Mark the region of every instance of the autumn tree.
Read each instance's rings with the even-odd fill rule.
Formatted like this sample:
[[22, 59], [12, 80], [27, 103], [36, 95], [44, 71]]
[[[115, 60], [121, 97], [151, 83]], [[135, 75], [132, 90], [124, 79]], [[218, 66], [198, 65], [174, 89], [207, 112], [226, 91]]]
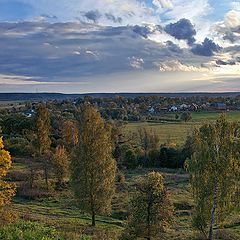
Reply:
[[111, 133], [106, 126], [104, 121], [101, 117], [99, 112], [92, 106], [87, 103], [83, 103], [76, 114], [78, 122], [79, 132], [79, 141], [74, 151], [71, 163], [71, 181], [74, 193], [81, 209], [91, 214], [92, 218], [92, 226], [95, 226], [95, 218], [96, 214], [108, 214], [111, 210], [111, 204], [115, 186], [115, 179], [116, 165], [115, 161], [112, 157], [112, 152]]
[[58, 186], [62, 187], [64, 184], [64, 179], [68, 176], [69, 172], [69, 166], [70, 160], [69, 162], [69, 157], [65, 148], [65, 147], [59, 145], [58, 147], [57, 145], [55, 152], [53, 156], [53, 159], [54, 171], [57, 178], [58, 182], [57, 181]]
[[180, 117], [181, 120], [185, 122], [187, 122], [191, 120], [192, 118], [192, 116], [190, 112], [183, 112]]
[[68, 120], [64, 122], [62, 128], [62, 136], [64, 144], [69, 152], [70, 152], [73, 147], [77, 145], [78, 141], [78, 132], [77, 123], [75, 121], [71, 120]]
[[3, 141], [1, 136], [0, 138], [0, 209], [1, 211], [3, 207], [8, 204], [12, 202], [11, 201], [16, 192], [16, 188], [15, 184], [7, 183], [4, 179], [6, 176], [9, 169], [11, 168], [12, 162], [10, 154], [8, 151], [4, 150], [4, 146]]
[[[240, 162], [239, 159], [239, 140], [237, 126], [234, 122], [228, 122], [224, 114], [220, 117], [215, 123], [204, 124], [200, 129], [196, 129], [193, 135], [193, 154], [191, 160], [187, 161], [186, 165], [189, 172], [195, 203], [194, 224], [209, 240], [213, 240], [213, 226], [219, 227], [239, 203], [239, 199], [237, 199], [239, 191]], [[209, 228], [208, 235], [207, 234], [207, 228]]]
[[161, 174], [157, 172], [151, 172], [144, 177], [140, 182], [136, 193], [131, 202], [131, 214], [128, 225], [127, 230], [128, 234], [133, 237], [131, 239], [144, 238], [150, 240], [155, 238], [160, 239], [164, 231], [168, 228], [171, 223], [173, 219], [173, 209], [169, 199], [169, 196], [167, 192], [163, 182], [163, 178]]
[[37, 155], [41, 158], [43, 166], [45, 179], [46, 185], [48, 188], [48, 179], [50, 164], [50, 155], [49, 157], [51, 141], [50, 136], [50, 121], [49, 112], [45, 104], [43, 104], [43, 103], [38, 106], [36, 116], [36, 139], [35, 144], [37, 151]]

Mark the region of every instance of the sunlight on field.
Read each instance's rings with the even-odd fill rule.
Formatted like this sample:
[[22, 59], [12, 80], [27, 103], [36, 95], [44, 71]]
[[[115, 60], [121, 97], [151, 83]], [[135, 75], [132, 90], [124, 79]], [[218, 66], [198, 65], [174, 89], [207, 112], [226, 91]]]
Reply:
[[[137, 133], [138, 130], [142, 128], [150, 129], [156, 132], [160, 139], [160, 144], [168, 143], [181, 144], [185, 142], [187, 136], [191, 135], [194, 128], [199, 127], [204, 123], [208, 121], [214, 121], [220, 116], [221, 112], [193, 112], [192, 115], [192, 120], [186, 123], [180, 122], [171, 122], [167, 123], [153, 122], [135, 122], [129, 123], [125, 126], [124, 131], [125, 134], [128, 135]], [[231, 112], [227, 112], [227, 118], [234, 121], [240, 121], [240, 111], [233, 111]], [[174, 119], [174, 114], [169, 114], [167, 115], [170, 119]]]

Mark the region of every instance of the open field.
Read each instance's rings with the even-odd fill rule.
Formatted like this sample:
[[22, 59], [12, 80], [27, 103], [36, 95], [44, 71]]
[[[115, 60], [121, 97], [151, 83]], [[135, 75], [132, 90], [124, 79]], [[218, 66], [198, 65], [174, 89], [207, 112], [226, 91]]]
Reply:
[[10, 109], [14, 108], [18, 109], [25, 106], [25, 103], [22, 101], [0, 101], [0, 110], [6, 109]]
[[[125, 173], [126, 181], [120, 185], [117, 185], [117, 189], [113, 204], [113, 211], [112, 216], [107, 217], [99, 216], [97, 218], [97, 226], [95, 230], [90, 226], [91, 220], [89, 216], [81, 212], [76, 206], [73, 197], [68, 189], [57, 193], [55, 192], [51, 197], [38, 200], [28, 200], [19, 198], [15, 198], [12, 208], [18, 211], [24, 219], [38, 222], [48, 226], [54, 226], [65, 239], [80, 239], [81, 234], [86, 234], [92, 236], [92, 239], [101, 240], [103, 239], [110, 240], [118, 239], [124, 229], [128, 208], [128, 203], [135, 190], [136, 183], [138, 179], [147, 173], [154, 170], [154, 169], [137, 169], [139, 170], [127, 171]], [[167, 188], [171, 195], [171, 197], [175, 210], [175, 220], [173, 226], [166, 234], [166, 239], [176, 240], [187, 239], [194, 239], [199, 234], [192, 228], [191, 221], [191, 217], [193, 202], [189, 184], [189, 176], [183, 170], [155, 169], [157, 171], [161, 172], [165, 178], [165, 183]], [[240, 216], [236, 214], [227, 219], [226, 224], [226, 229], [223, 230], [225, 234], [231, 235], [231, 239], [240, 239]], [[12, 170], [22, 171], [24, 170], [18, 164], [17, 168]]]
[[[125, 134], [135, 133], [141, 128], [151, 129], [157, 133], [160, 139], [160, 144], [168, 143], [181, 144], [185, 141], [187, 136], [191, 134], [195, 127], [199, 127], [205, 122], [209, 121], [213, 121], [217, 119], [222, 112], [193, 112], [191, 121], [186, 123], [178, 121], [172, 122], [132, 122], [127, 124], [124, 129]], [[226, 113], [229, 120], [236, 121], [240, 121], [240, 111], [232, 111]], [[168, 118], [172, 120], [175, 118], [175, 114], [163, 114], [164, 118]]]

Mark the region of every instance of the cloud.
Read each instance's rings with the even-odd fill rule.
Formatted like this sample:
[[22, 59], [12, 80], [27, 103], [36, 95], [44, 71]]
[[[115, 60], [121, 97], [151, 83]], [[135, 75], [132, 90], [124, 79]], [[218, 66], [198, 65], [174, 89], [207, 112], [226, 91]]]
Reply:
[[89, 11], [84, 14], [85, 17], [89, 20], [94, 22], [94, 23], [98, 22], [98, 21], [101, 17], [102, 16], [100, 12], [98, 10], [92, 11], [94, 10], [90, 11]]
[[[29, 20], [33, 19], [35, 17], [43, 15], [41, 14], [49, 15], [53, 15], [57, 17], [56, 22], [72, 22], [78, 20], [82, 21], [87, 20], [98, 23], [105, 26], [110, 25], [134, 25], [144, 23], [159, 23], [159, 17], [156, 13], [156, 9], [151, 6], [147, 5], [144, 1], [134, 0], [69, 0], [43, 0], [39, 1], [33, 0], [20, 0], [23, 4], [32, 9], [30, 15], [26, 14], [22, 14], [24, 15], [22, 19]], [[10, 15], [15, 16], [13, 15], [17, 14], [12, 11], [8, 11]], [[100, 13], [102, 17], [99, 18], [99, 13]], [[85, 13], [88, 16], [84, 16]], [[4, 1], [8, 2], [7, 0]], [[1, 7], [0, 10], [1, 13]]]
[[232, 44], [233, 44], [239, 41], [240, 43], [240, 11], [231, 10], [225, 14], [224, 21], [220, 22], [219, 22], [214, 26], [213, 31], [214, 31], [216, 36], [221, 40], [224, 40], [229, 42]]
[[181, 63], [179, 60], [168, 60], [168, 61], [157, 63], [156, 61], [154, 64], [159, 70], [161, 72], [206, 72], [209, 71], [205, 68], [197, 67], [194, 66]]
[[[189, 1], [183, 0], [173, 0], [173, 5], [174, 5], [170, 12], [169, 10], [164, 14], [167, 19], [176, 20], [182, 19], [187, 17], [191, 22], [194, 22], [194, 24], [201, 24], [202, 19], [205, 15], [206, 17], [212, 9], [210, 4], [208, 0], [193, 0]], [[197, 25], [200, 26], [201, 28], [201, 25]]]
[[205, 38], [204, 42], [201, 43], [203, 44], [195, 44], [191, 50], [194, 54], [202, 56], [207, 56], [209, 57], [214, 55], [214, 53], [219, 52], [221, 50], [220, 46], [215, 43], [211, 40], [207, 38]]
[[105, 17], [109, 20], [110, 20], [115, 23], [122, 23], [123, 19], [120, 17], [115, 17], [113, 14], [109, 13], [105, 13]]
[[173, 7], [172, 1], [170, 0], [153, 0], [152, 2], [155, 7], [159, 8], [163, 8], [172, 9]]
[[230, 11], [226, 14], [224, 18], [224, 22], [225, 26], [232, 29], [240, 27], [240, 12], [232, 10]]
[[194, 28], [194, 27], [191, 22], [187, 19], [184, 18], [175, 23], [171, 23], [166, 26], [164, 30], [169, 34], [179, 40], [187, 40], [188, 44], [190, 45], [194, 43], [195, 41], [195, 40], [194, 36], [196, 35], [196, 31]]
[[137, 58], [133, 56], [134, 57], [129, 58], [130, 62], [130, 66], [135, 69], [143, 69], [144, 61], [142, 58]]
[[[204, 57], [192, 54], [189, 47], [180, 48], [177, 40], [163, 31], [168, 38], [162, 40], [162, 42], [156, 42], [149, 39], [155, 34], [161, 34], [159, 26], [147, 25], [149, 32], [153, 32], [146, 39], [138, 33], [133, 32], [133, 26], [109, 27], [100, 26], [93, 23], [59, 23], [37, 22], [20, 22], [18, 23], [0, 23], [0, 30], [1, 34], [0, 43], [0, 74], [22, 76], [33, 78], [35, 82], [39, 82], [38, 88], [43, 90], [80, 92], [87, 91], [97, 91], [109, 89], [112, 91], [119, 89], [133, 91], [139, 80], [144, 88], [137, 86], [139, 90], [158, 90], [150, 84], [161, 87], [163, 79], [166, 79], [165, 83], [170, 82], [163, 88], [174, 87], [169, 89], [175, 89], [174, 78], [179, 79], [180, 73], [186, 73], [191, 80], [192, 74], [203, 74], [201, 64], [211, 60], [215, 57]], [[239, 49], [235, 48], [227, 50], [233, 52], [239, 53]], [[22, 79], [27, 85], [30, 80]], [[125, 75], [125, 85], [121, 83]], [[82, 82], [89, 82], [88, 86], [87, 84], [81, 85]], [[149, 84], [149, 79], [153, 79], [152, 76], [155, 76], [153, 80]], [[132, 80], [135, 79], [131, 89]], [[69, 82], [69, 86], [63, 83]], [[161, 68], [162, 72], [156, 71]], [[60, 86], [55, 85], [58, 81]], [[219, 59], [226, 60], [220, 56]], [[36, 80], [34, 76], [39, 76]], [[43, 87], [41, 84], [50, 88]], [[171, 62], [174, 58], [175, 62]]]
[[147, 26], [143, 26], [135, 25], [133, 28], [133, 32], [134, 32], [140, 35], [145, 38], [147, 38], [149, 34], [150, 34], [154, 31], [152, 29]]
[[234, 61], [228, 61], [220, 60], [220, 59], [216, 61], [216, 64], [219, 65], [236, 65], [236, 62]]

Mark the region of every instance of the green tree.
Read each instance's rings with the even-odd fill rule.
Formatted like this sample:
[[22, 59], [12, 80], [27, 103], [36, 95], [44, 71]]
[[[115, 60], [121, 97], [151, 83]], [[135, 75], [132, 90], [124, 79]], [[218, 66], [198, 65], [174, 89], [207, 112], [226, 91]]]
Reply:
[[43, 166], [45, 179], [46, 186], [48, 187], [48, 179], [50, 164], [50, 147], [51, 143], [50, 134], [50, 119], [49, 112], [45, 104], [44, 105], [43, 103], [38, 106], [36, 114], [36, 138], [35, 143], [34, 141], [37, 151], [37, 155], [41, 158]]
[[[235, 123], [227, 121], [225, 115], [221, 115], [217, 122], [203, 125], [199, 130], [195, 130], [193, 137], [193, 154], [191, 160], [187, 160], [187, 168], [190, 174], [190, 178], [195, 202], [195, 207], [194, 224], [209, 240], [213, 239], [213, 225], [219, 226], [233, 210], [240, 199], [236, 199], [239, 188], [240, 165], [239, 156], [239, 143], [237, 127]], [[207, 227], [209, 227], [208, 237], [206, 231]]]
[[144, 129], [139, 129], [138, 133], [139, 137], [140, 143], [141, 146], [144, 151], [144, 165], [147, 166], [149, 165], [148, 160], [149, 162], [149, 154], [150, 150], [156, 150], [158, 147], [159, 143], [159, 139], [158, 135], [154, 131], [143, 128]]
[[11, 167], [12, 163], [11, 157], [9, 152], [5, 150], [4, 151], [4, 146], [3, 141], [1, 136], [0, 138], [0, 209], [1, 211], [3, 207], [11, 202], [12, 197], [16, 194], [16, 188], [15, 184], [7, 183], [4, 179], [7, 174], [7, 173]]
[[128, 169], [132, 169], [136, 168], [138, 163], [136, 154], [135, 154], [134, 150], [130, 148], [130, 149], [127, 150], [125, 154], [124, 163], [124, 164], [127, 168]]
[[95, 218], [96, 214], [109, 214], [111, 210], [111, 204], [115, 188], [115, 179], [116, 165], [115, 161], [112, 157], [112, 152], [111, 133], [97, 110], [89, 104], [86, 103], [81, 105], [76, 115], [79, 125], [79, 141], [74, 151], [71, 163], [71, 181], [75, 196], [78, 201], [80, 208], [91, 214], [92, 218], [92, 226], [95, 226]]
[[169, 196], [164, 186], [163, 179], [162, 175], [157, 172], [151, 172], [144, 177], [139, 183], [138, 191], [133, 198], [131, 202], [131, 215], [129, 220], [129, 224], [127, 230], [130, 236], [133, 236], [133, 239], [139, 238], [145, 238], [149, 240], [156, 238], [159, 239], [163, 233], [170, 225], [173, 219], [173, 209], [169, 199]]

